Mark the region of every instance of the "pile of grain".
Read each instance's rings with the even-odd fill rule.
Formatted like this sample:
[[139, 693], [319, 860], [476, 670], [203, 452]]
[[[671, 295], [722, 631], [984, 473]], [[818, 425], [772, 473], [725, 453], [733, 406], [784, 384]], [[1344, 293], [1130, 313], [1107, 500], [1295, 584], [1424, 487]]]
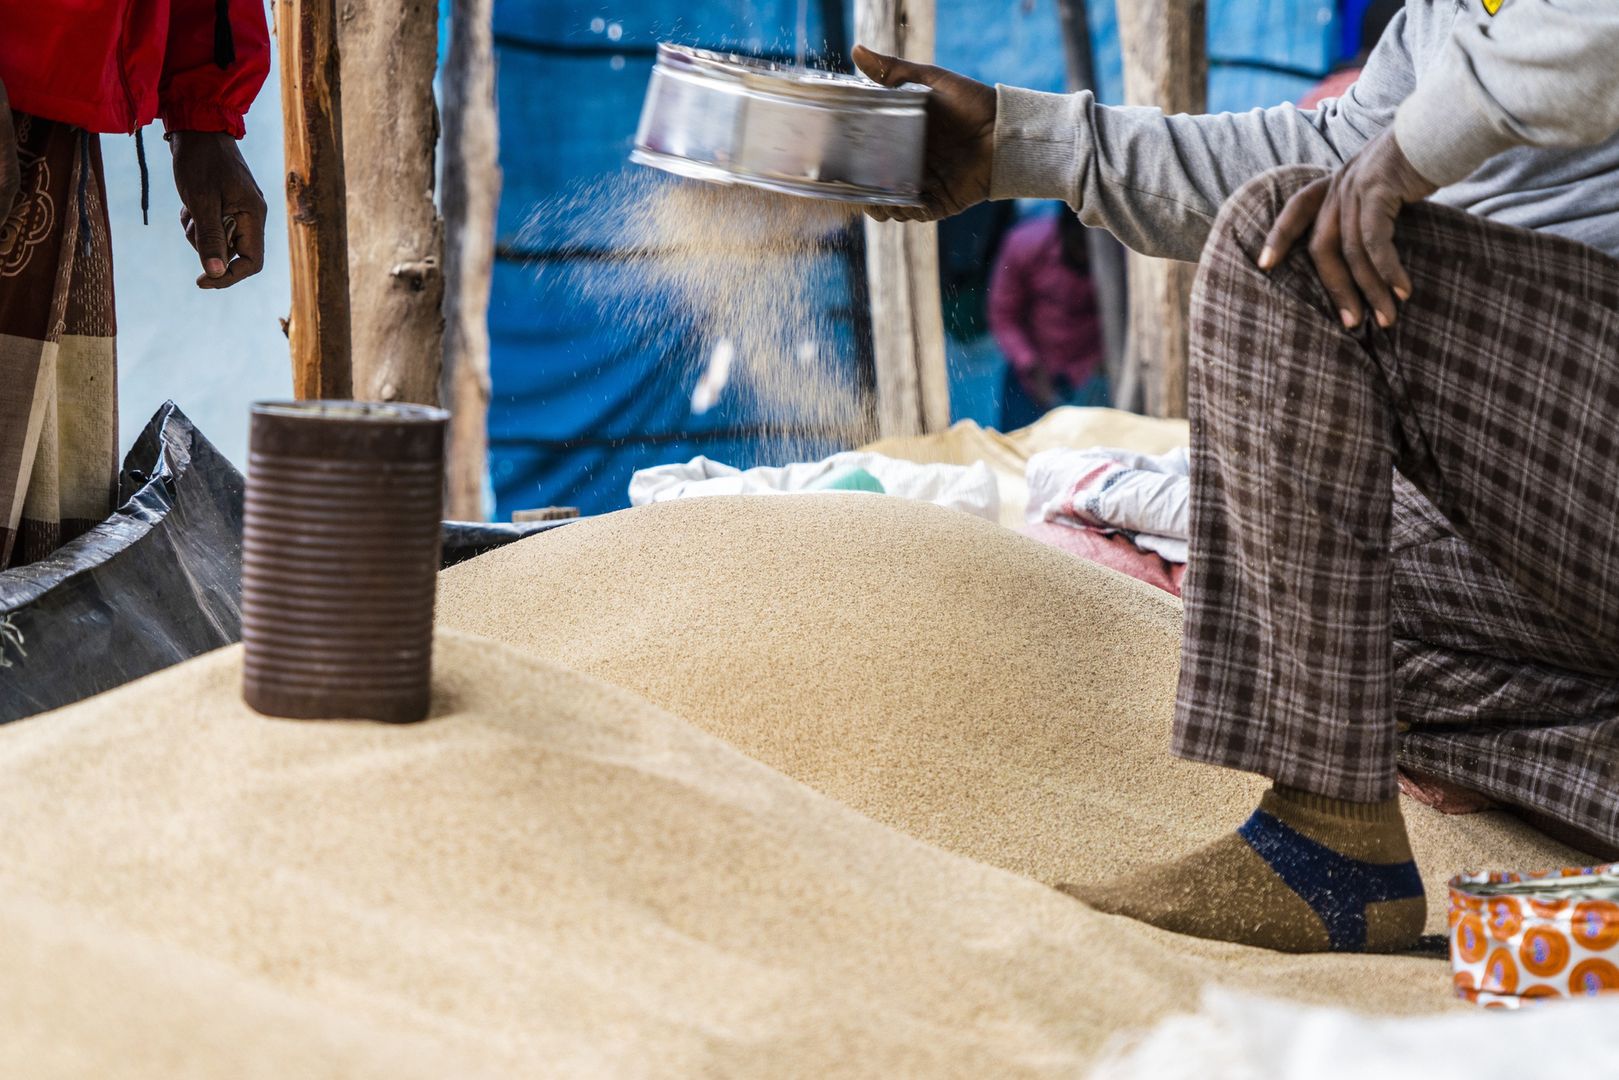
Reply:
[[[1241, 823], [1265, 785], [1256, 777], [1182, 762], [1167, 755], [1180, 626], [1180, 604], [1162, 593], [964, 514], [895, 498], [825, 495], [775, 499], [709, 499], [663, 504], [579, 523], [466, 564], [442, 576], [439, 608], [444, 624], [495, 638], [630, 688], [799, 780], [889, 825], [949, 849], [1045, 882], [1107, 876], [1189, 850]], [[1413, 840], [1433, 897], [1456, 870], [1477, 866], [1535, 868], [1575, 860], [1575, 854], [1500, 813], [1448, 818], [1408, 804]], [[1430, 929], [1444, 928], [1443, 900], [1430, 904]]]
[[1246, 987], [1287, 987], [1312, 1000], [1332, 999], [1379, 976], [1404, 976], [1385, 1005], [1409, 1010], [1445, 1002], [1419, 961], [1340, 960], [1324, 978], [1315, 962], [1190, 941], [1094, 914], [1038, 884], [920, 843], [832, 802], [625, 691], [479, 640], [446, 633], [439, 642], [435, 717], [417, 726], [273, 721], [239, 704], [240, 650], [222, 650], [78, 706], [0, 730], [0, 927], [7, 935], [7, 990], [0, 994], [0, 1074], [11, 1076], [314, 1075], [322, 1070], [347, 1076], [472, 1075], [1074, 1075], [1111, 1033], [1193, 1005], [1200, 977], [1219, 970]]
[[[490, 641], [445, 631], [438, 642], [434, 718], [415, 726], [273, 721], [239, 703], [240, 651], [223, 650], [63, 711], [0, 728], [0, 926], [7, 939], [10, 984], [0, 995], [0, 1075], [308, 1075], [500, 1075], [1076, 1075], [1112, 1035], [1194, 1006], [1201, 983], [1403, 1014], [1450, 1006], [1445, 965], [1413, 958], [1294, 957], [1182, 938], [1090, 910], [991, 861], [1036, 874], [1106, 872], [1143, 857], [1171, 854], [1229, 825], [1253, 796], [1247, 779], [1171, 764], [1161, 755], [1173, 663], [1175, 607], [1152, 592], [965, 515], [877, 496], [675, 502], [578, 524], [461, 567], [444, 581], [443, 612], [653, 693], [690, 719], [902, 829], [984, 857], [979, 863], [893, 830], [786, 776], [627, 690]], [[1497, 819], [1413, 820], [1424, 859], [1536, 865], [1562, 853]]]
[[120, 1077], [160, 1077], [164, 1080], [358, 1080], [442, 1080], [446, 1077], [494, 1077], [434, 1041], [390, 1025], [375, 1025], [326, 1007], [198, 953], [137, 935], [101, 920], [94, 911], [47, 903], [22, 895], [9, 883], [0, 895], [0, 936], [4, 959], [0, 980], [0, 1075], [21, 1080], [109, 1080]]

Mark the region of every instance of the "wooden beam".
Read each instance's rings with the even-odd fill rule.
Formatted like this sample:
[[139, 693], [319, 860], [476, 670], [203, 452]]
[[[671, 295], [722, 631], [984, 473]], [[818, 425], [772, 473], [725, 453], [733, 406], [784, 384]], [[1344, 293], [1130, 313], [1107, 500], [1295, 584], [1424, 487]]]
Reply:
[[491, 391], [487, 318], [496, 243], [496, 217], [502, 181], [499, 159], [491, 0], [452, 0], [449, 46], [442, 81], [444, 116], [443, 210], [445, 222], [445, 323], [441, 396], [451, 413], [446, 480], [447, 513], [456, 520], [482, 520], [488, 463], [487, 418]]
[[[883, 437], [942, 431], [949, 425], [950, 411], [939, 273], [937, 226], [933, 223], [876, 222], [865, 221], [866, 250], [876, 377], [878, 430]], [[875, 51], [930, 63], [934, 55], [934, 0], [856, 0], [857, 40]]]
[[[1201, 113], [1206, 107], [1207, 74], [1205, 0], [1137, 0], [1118, 6], [1119, 29], [1124, 58], [1125, 94], [1128, 104], [1157, 106], [1167, 113]], [[1127, 363], [1141, 371], [1148, 414], [1183, 418], [1186, 414], [1187, 357], [1190, 295], [1196, 268], [1192, 264], [1149, 258], [1132, 253], [1129, 258], [1130, 327]]]
[[339, 25], [343, 107], [347, 122], [342, 126], [348, 207], [348, 264], [354, 395], [365, 400], [438, 404], [442, 358], [444, 276], [442, 226], [434, 200], [436, 147], [439, 129], [433, 86], [437, 63], [438, 14], [436, 0], [343, 0]]
[[[1101, 229], [1089, 229], [1086, 236], [1089, 273], [1095, 286], [1103, 333], [1104, 367], [1108, 381], [1110, 402], [1116, 408], [1138, 411], [1143, 405], [1138, 374], [1127, 363], [1126, 349], [1129, 317], [1125, 248], [1111, 234]], [[1058, 11], [1064, 46], [1067, 92], [1096, 91], [1093, 55], [1085, 0], [1058, 0]]]
[[335, 0], [275, 0], [275, 23], [280, 55], [292, 302], [286, 326], [292, 359], [294, 391], [298, 399], [352, 397], [346, 215], [337, 29]]
[[1193, 264], [1150, 258], [1128, 251], [1127, 257], [1130, 323], [1126, 363], [1136, 381], [1143, 410], [1149, 416], [1179, 418], [1187, 417], [1187, 363], [1189, 340], [1189, 304], [1196, 268]]

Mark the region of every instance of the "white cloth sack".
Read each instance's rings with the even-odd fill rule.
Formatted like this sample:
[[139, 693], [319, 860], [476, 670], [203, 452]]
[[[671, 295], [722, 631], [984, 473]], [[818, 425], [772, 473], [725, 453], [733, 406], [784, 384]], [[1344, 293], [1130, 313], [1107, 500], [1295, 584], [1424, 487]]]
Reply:
[[970, 513], [991, 521], [998, 521], [1000, 504], [997, 484], [991, 471], [983, 461], [971, 465], [921, 464], [866, 452], [843, 452], [818, 462], [798, 463], [780, 467], [759, 467], [745, 471], [701, 456], [682, 464], [669, 464], [635, 472], [628, 491], [633, 507], [673, 499], [716, 495], [804, 493], [835, 473], [862, 468], [883, 484], [886, 494], [926, 502]]
[[1052, 449], [1031, 456], [1026, 473], [1030, 496], [1026, 518], [1030, 524], [1055, 523], [1121, 533], [1140, 549], [1158, 554], [1168, 562], [1185, 563], [1188, 557], [1189, 521], [1189, 456], [1185, 447], [1155, 456], [1122, 449], [1100, 447], [1082, 450]]

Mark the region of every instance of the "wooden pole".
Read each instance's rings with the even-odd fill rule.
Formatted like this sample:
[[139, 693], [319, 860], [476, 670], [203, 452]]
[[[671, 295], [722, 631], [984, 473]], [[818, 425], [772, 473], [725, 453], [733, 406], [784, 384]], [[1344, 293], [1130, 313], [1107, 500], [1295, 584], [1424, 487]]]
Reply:
[[443, 341], [442, 399], [451, 411], [446, 484], [448, 514], [457, 520], [483, 520], [487, 468], [487, 418], [491, 391], [487, 318], [496, 243], [496, 217], [502, 180], [499, 163], [491, 0], [452, 0], [449, 48], [443, 75], [444, 125], [443, 205], [445, 224], [445, 329]]
[[[1128, 104], [1157, 106], [1167, 113], [1199, 113], [1205, 109], [1207, 76], [1205, 0], [1134, 0], [1118, 7], [1119, 29], [1124, 56], [1125, 93]], [[1129, 257], [1130, 334], [1128, 363], [1141, 372], [1148, 414], [1184, 418], [1187, 404], [1187, 360], [1190, 295], [1196, 268], [1193, 264], [1149, 258], [1132, 253]]]
[[[908, 435], [942, 430], [949, 425], [950, 408], [939, 278], [937, 229], [934, 223], [877, 222], [869, 219], [864, 223], [877, 390], [877, 421], [881, 436]], [[857, 39], [872, 50], [921, 62], [931, 62], [934, 54], [934, 0], [856, 0]]]
[[280, 51], [292, 304], [287, 323], [295, 394], [299, 399], [352, 397], [346, 215], [335, 0], [275, 0], [275, 25]]
[[442, 227], [434, 201], [436, 145], [439, 129], [433, 86], [437, 63], [437, 5], [435, 0], [343, 0], [339, 31], [344, 114], [343, 139], [348, 206], [348, 263], [354, 395], [365, 400], [438, 404], [442, 355], [444, 277]]
[[[1090, 276], [1094, 283], [1101, 317], [1104, 347], [1104, 369], [1108, 377], [1110, 401], [1114, 407], [1134, 411], [1143, 407], [1138, 375], [1127, 366], [1126, 349], [1129, 316], [1125, 249], [1112, 235], [1101, 229], [1089, 229], [1086, 236]], [[1093, 59], [1085, 0], [1058, 0], [1059, 19], [1063, 34], [1068, 92], [1096, 91]]]

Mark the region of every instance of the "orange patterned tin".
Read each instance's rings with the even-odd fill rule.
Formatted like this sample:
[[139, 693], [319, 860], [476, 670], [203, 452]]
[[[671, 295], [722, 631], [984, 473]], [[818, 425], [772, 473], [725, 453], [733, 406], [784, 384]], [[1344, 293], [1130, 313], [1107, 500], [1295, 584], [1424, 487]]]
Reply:
[[1515, 1008], [1536, 998], [1589, 996], [1619, 992], [1619, 864], [1522, 874], [1505, 872], [1461, 875], [1451, 880], [1449, 922], [1454, 986], [1458, 995], [1483, 1006]]

